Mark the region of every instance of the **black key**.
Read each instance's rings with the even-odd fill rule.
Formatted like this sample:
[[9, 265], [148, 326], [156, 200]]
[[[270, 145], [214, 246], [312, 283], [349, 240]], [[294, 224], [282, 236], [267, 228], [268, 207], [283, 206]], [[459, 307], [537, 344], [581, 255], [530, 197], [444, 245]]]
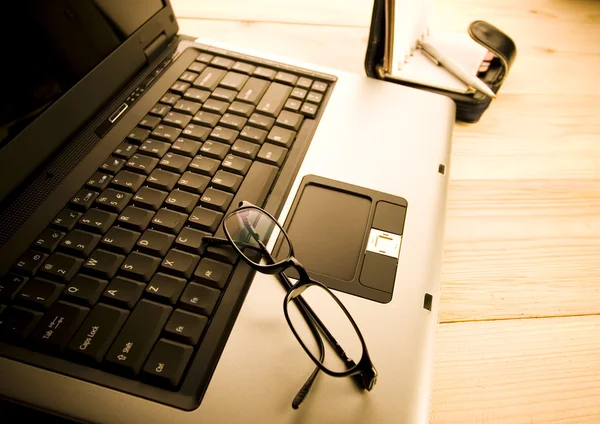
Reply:
[[181, 308], [189, 311], [207, 316], [211, 315], [218, 300], [221, 292], [219, 290], [195, 283], [189, 283], [181, 297], [179, 303]]
[[148, 155], [135, 154], [127, 161], [126, 166], [131, 171], [146, 175], [149, 175], [158, 163], [158, 159], [147, 156]]
[[239, 132], [231, 129], [225, 128], [220, 126], [216, 126], [210, 134], [210, 138], [217, 141], [231, 145], [235, 140], [239, 134]]
[[169, 207], [189, 214], [197, 204], [199, 197], [198, 195], [189, 193], [181, 190], [175, 189], [170, 193], [165, 202], [165, 204]]
[[[246, 123], [248, 119], [238, 116], [227, 113], [225, 113], [221, 119], [220, 124], [226, 127], [228, 127], [238, 131], [242, 129]], [[230, 145], [233, 141], [232, 139]]]
[[146, 295], [154, 300], [164, 303], [174, 305], [177, 301], [187, 282], [185, 279], [161, 273], [156, 273], [148, 285], [145, 291]]
[[204, 141], [207, 139], [211, 131], [210, 128], [205, 127], [200, 125], [190, 124], [183, 130], [183, 134], [185, 137], [193, 140]]
[[221, 115], [205, 111], [200, 111], [192, 118], [192, 122], [212, 128], [217, 125]]
[[119, 224], [134, 230], [139, 231], [144, 231], [147, 227], [155, 212], [131, 206], [128, 206], [121, 214], [118, 219]]
[[233, 195], [229, 193], [211, 188], [208, 188], [204, 193], [200, 199], [200, 204], [205, 207], [216, 210], [222, 212], [226, 211], [230, 204], [232, 199], [233, 199]]
[[245, 74], [252, 74], [255, 68], [254, 66], [246, 63], [240, 62], [236, 62], [231, 69]]
[[142, 250], [153, 255], [164, 256], [169, 249], [175, 238], [175, 236], [171, 234], [164, 233], [153, 230], [146, 230], [142, 235], [138, 241], [137, 246]]
[[226, 156], [222, 163], [221, 168], [227, 171], [240, 175], [245, 175], [248, 171], [253, 161], [241, 157], [230, 154]]
[[211, 180], [208, 176], [201, 175], [188, 171], [182, 175], [177, 184], [178, 188], [182, 190], [188, 191], [197, 194], [201, 194], [207, 187]]
[[35, 273], [43, 262], [45, 261], [48, 255], [31, 250], [29, 250], [22, 255], [20, 257], [14, 266], [16, 269], [26, 274], [30, 275]]
[[298, 77], [292, 74], [279, 71], [276, 75], [274, 79], [276, 81], [293, 86], [298, 81]]
[[194, 273], [195, 280], [199, 282], [216, 288], [223, 289], [228, 281], [233, 269], [232, 265], [214, 260], [209, 258], [202, 258], [197, 268]]
[[207, 53], [201, 53], [195, 60], [200, 62], [209, 63], [212, 59], [214, 56]]
[[221, 115], [226, 112], [227, 109], [229, 105], [229, 103], [224, 101], [213, 99], [209, 99], [202, 105], [202, 109], [207, 111], [210, 112], [217, 113]]
[[264, 130], [249, 126], [245, 126], [242, 130], [240, 134], [240, 138], [251, 141], [255, 143], [262, 144], [266, 138], [268, 133]]
[[125, 256], [103, 250], [97, 249], [96, 248], [84, 263], [83, 268], [85, 272], [99, 277], [105, 279], [109, 279], [113, 278], [122, 262], [125, 258]]
[[[187, 114], [180, 113], [171, 111], [163, 118], [162, 122], [169, 125], [179, 128], [184, 128], [188, 124], [192, 117]], [[190, 103], [195, 106], [199, 105], [189, 102]], [[179, 110], [175, 107], [174, 108], [175, 110]], [[179, 106], [182, 106], [179, 104], [178, 102]]]
[[201, 103], [205, 102], [208, 98], [210, 94], [210, 92], [203, 90], [202, 90], [195, 88], [190, 88], [184, 93], [183, 97], [186, 99], [196, 102], [201, 102]]
[[30, 340], [37, 345], [46, 349], [54, 351], [64, 351], [72, 337], [83, 321], [89, 312], [88, 308], [61, 301], [58, 301], [50, 308], [38, 324], [31, 335]]
[[199, 74], [194, 72], [188, 71], [184, 71], [186, 72], [183, 72], [179, 78], [179, 79], [189, 83], [193, 82], [198, 76]]
[[156, 140], [148, 139], [139, 147], [139, 152], [144, 153], [155, 158], [162, 158], [166, 154], [169, 149], [171, 145], [168, 143]]
[[83, 229], [88, 231], [102, 234], [106, 233], [117, 217], [117, 215], [113, 213], [107, 212], [96, 208], [92, 208], [87, 211], [82, 217], [79, 222], [79, 226]]
[[300, 88], [294, 88], [291, 93], [290, 96], [291, 97], [294, 99], [300, 100], [304, 100], [308, 92], [307, 91], [307, 90]]
[[45, 252], [53, 252], [59, 244], [64, 237], [65, 233], [55, 230], [51, 229], [45, 229], [40, 235], [33, 243], [34, 247]]
[[321, 103], [323, 96], [322, 94], [312, 91], [307, 95], [306, 101], [312, 103], [317, 104], [317, 105]]
[[244, 85], [242, 89], [239, 93], [236, 98], [237, 100], [256, 105], [262, 97], [266, 90], [269, 85], [269, 82], [254, 77], [250, 77]]
[[222, 170], [219, 170], [213, 178], [211, 182], [212, 186], [220, 190], [226, 191], [232, 193], [236, 192], [240, 185], [242, 181], [242, 176], [233, 174]]
[[58, 297], [64, 288], [64, 285], [41, 279], [33, 278], [25, 283], [25, 285], [15, 299], [22, 305], [36, 309], [46, 309], [50, 307]]
[[219, 212], [201, 207], [197, 207], [190, 215], [189, 220], [188, 219], [190, 225], [213, 234], [216, 232], [218, 226], [223, 218], [223, 214]]
[[[173, 109], [183, 114], [190, 115], [194, 115], [198, 112], [200, 108], [200, 104], [196, 102], [187, 100], [180, 100], [174, 105]], [[188, 124], [190, 119], [189, 115], [187, 121], [184, 126]], [[170, 115], [168, 113], [165, 118]], [[189, 89], [192, 90], [194, 89]], [[165, 120], [167, 123], [166, 119]]]
[[194, 141], [184, 138], [179, 137], [171, 146], [171, 150], [175, 151], [179, 153], [187, 156], [194, 157], [198, 152], [201, 146], [201, 142]]
[[150, 110], [149, 114], [157, 116], [162, 118], [163, 117], [171, 110], [171, 107], [163, 104], [158, 103]]
[[63, 297], [70, 301], [88, 306], [93, 306], [97, 301], [107, 285], [107, 281], [93, 277], [87, 276], [82, 274], [78, 274], [72, 279], [70, 283], [63, 292]]
[[5, 310], [0, 318], [0, 341], [4, 337], [24, 340], [32, 331], [35, 327], [37, 323], [42, 317], [43, 313], [16, 306], [14, 306]]
[[138, 150], [138, 146], [130, 143], [123, 142], [117, 147], [113, 153], [113, 155], [126, 159], [128, 159]]
[[277, 83], [272, 83], [266, 91], [256, 108], [257, 111], [271, 117], [276, 117], [281, 111], [285, 102], [289, 96], [292, 89], [291, 87]]
[[181, 81], [176, 81], [170, 88], [171, 91], [178, 94], [183, 94], [189, 87], [190, 89], [190, 83], [188, 83]]
[[193, 86], [207, 90], [212, 92], [218, 85], [225, 75], [227, 71], [210, 66], [205, 69], [193, 83]]
[[54, 253], [46, 260], [39, 272], [40, 276], [46, 277], [61, 282], [68, 282], [75, 276], [84, 261], [80, 258], [77, 258], [60, 253]]
[[283, 163], [287, 154], [288, 149], [268, 143], [265, 143], [261, 148], [257, 156], [257, 160], [280, 167]]
[[237, 94], [237, 92], [236, 91], [220, 87], [216, 89], [211, 93], [211, 98], [224, 101], [228, 103], [231, 103], [235, 98]]
[[188, 68], [188, 70], [194, 72], [198, 74], [204, 70], [206, 66], [204, 63], [197, 62], [193, 62]]
[[302, 106], [300, 110], [301, 113], [305, 116], [310, 118], [314, 118], [316, 116], [317, 106], [313, 104], [305, 102]]
[[189, 169], [194, 172], [210, 176], [214, 175], [218, 169], [221, 161], [202, 156], [196, 156], [189, 165]]
[[110, 211], [120, 213], [125, 207], [128, 203], [131, 198], [132, 198], [132, 194], [119, 191], [110, 188], [105, 190], [97, 197], [96, 202], [97, 205], [102, 208]]
[[102, 239], [102, 248], [122, 254], [127, 254], [132, 250], [140, 236], [141, 233], [118, 227], [112, 227], [105, 235]]
[[324, 93], [327, 89], [327, 84], [322, 82], [315, 81], [312, 86], [312, 90], [317, 92]]
[[152, 225], [154, 229], [174, 234], [178, 234], [181, 229], [185, 223], [188, 217], [188, 215], [177, 212], [168, 209], [162, 208], [156, 214], [152, 220]]
[[239, 115], [249, 118], [254, 110], [254, 106], [250, 104], [237, 101], [233, 101], [235, 102], [231, 103], [228, 109], [228, 112]]
[[170, 106], [173, 106], [180, 98], [181, 97], [177, 94], [173, 93], [166, 93], [160, 100], [161, 103], [166, 104]]
[[174, 249], [171, 249], [162, 261], [161, 265], [163, 272], [185, 278], [190, 278], [200, 259], [199, 255], [195, 255]]
[[139, 207], [151, 209], [155, 211], [159, 209], [168, 194], [167, 192], [157, 190], [152, 188], [147, 187], [143, 187], [134, 195], [133, 200], [134, 204]]
[[[260, 148], [260, 146], [254, 143], [249, 142], [238, 139], [233, 145], [230, 150], [230, 152], [236, 155], [250, 159], [254, 159], [256, 156]], [[266, 138], [266, 131], [265, 136]]]
[[29, 278], [15, 274], [9, 273], [0, 278], [0, 302], [8, 302], [12, 301], [15, 297], [17, 293], [23, 286], [28, 279]]
[[296, 86], [306, 89], [310, 88], [313, 82], [312, 80], [304, 77], [302, 77], [296, 82]]
[[132, 143], [140, 145], [150, 134], [150, 130], [145, 129], [140, 127], [135, 127], [130, 133], [127, 137], [127, 139]]
[[2, 313], [6, 309], [6, 305], [1, 305], [0, 303], [0, 316]]
[[276, 119], [269, 117], [257, 113], [253, 113], [248, 120], [248, 124], [265, 130], [270, 130], [274, 123]]
[[129, 255], [121, 265], [121, 270], [123, 274], [148, 282], [151, 278], [156, 271], [160, 263], [160, 259], [149, 255], [138, 252], [134, 252], [129, 254]]
[[143, 369], [143, 376], [156, 384], [172, 388], [176, 388], [179, 384], [185, 370], [194, 350], [191, 346], [181, 344], [164, 339], [160, 339], [154, 347]]
[[80, 189], [70, 201], [70, 207], [83, 211], [87, 210], [92, 204], [98, 195], [98, 193], [94, 191], [87, 189]]
[[178, 249], [189, 251], [195, 253], [202, 254], [204, 250], [205, 245], [203, 245], [203, 237], [212, 235], [206, 232], [193, 229], [189, 227], [185, 227], [179, 234], [175, 242]]
[[171, 316], [165, 327], [164, 333], [166, 337], [191, 345], [197, 344], [203, 332], [208, 320], [205, 316], [194, 314], [180, 309], [176, 309]]
[[293, 112], [297, 112], [300, 110], [302, 102], [298, 100], [290, 98], [286, 102], [284, 106], [284, 110], [292, 111]]
[[68, 209], [64, 209], [54, 219], [51, 224], [52, 226], [62, 230], [69, 231], [73, 229], [78, 221], [82, 214]]
[[86, 258], [96, 246], [100, 240], [101, 236], [97, 234], [90, 233], [79, 230], [73, 230], [63, 240], [60, 245], [60, 249], [65, 252], [76, 256]]
[[141, 296], [142, 293], [146, 287], [144, 283], [134, 281], [117, 275], [111, 282], [105, 290], [103, 294], [103, 301], [114, 304], [115, 306], [132, 309]]
[[75, 353], [81, 358], [91, 362], [100, 363], [129, 315], [129, 311], [121, 309], [105, 304], [99, 304], [94, 307], [72, 339], [68, 347], [69, 351]]
[[[297, 131], [302, 123], [303, 119], [303, 115], [296, 113], [287, 111], [283, 111], [279, 116], [275, 122], [282, 127]], [[279, 127], [275, 126], [272, 131]]]
[[258, 67], [254, 70], [253, 75], [255, 76], [266, 79], [271, 80], [275, 77], [276, 73], [276, 71], [268, 68], [262, 67]]
[[172, 311], [171, 307], [142, 299], [138, 303], [113, 344], [104, 360], [130, 375], [136, 376], [140, 371], [147, 357], [161, 332], [163, 327]]
[[227, 69], [231, 69], [231, 68], [235, 62], [236, 61], [227, 58], [216, 56], [218, 57], [214, 57], [211, 61], [210, 64], [216, 67]]
[[190, 158], [172, 153], [168, 153], [159, 161], [160, 168], [170, 171], [180, 173], [180, 174], [184, 172], [191, 160]]
[[153, 130], [160, 122], [160, 118], [155, 116], [147, 115], [139, 122], [139, 124], [138, 125], [143, 128], [150, 129], [148, 130]]
[[[268, 133], [267, 140], [274, 144], [288, 148], [291, 146], [295, 138], [296, 134], [295, 132], [278, 126], [276, 126]], [[281, 112], [284, 113], [291, 113], [289, 112]]]
[[141, 187], [145, 180], [145, 176], [137, 173], [133, 173], [128, 171], [120, 171], [114, 178], [111, 185], [120, 190], [125, 190], [133, 193], [137, 191]]
[[100, 191], [104, 190], [108, 185], [113, 177], [111, 175], [101, 172], [95, 172], [90, 179], [86, 182], [86, 186], [93, 189]]
[[230, 148], [231, 147], [227, 144], [211, 140], [207, 140], [203, 145], [200, 150], [201, 154], [216, 159], [223, 160], [227, 154]]
[[179, 178], [179, 174], [177, 174], [159, 169], [155, 169], [148, 177], [146, 181], [149, 186], [157, 189], [162, 190], [169, 191], [173, 189], [176, 183]]
[[206, 256], [215, 260], [219, 262], [227, 263], [232, 265], [236, 263], [239, 257], [239, 255], [235, 249], [231, 246], [208, 246], [205, 252]]
[[156, 127], [151, 133], [154, 138], [165, 141], [170, 142], [174, 141], [181, 133], [181, 129], [166, 125], [161, 124]]
[[232, 72], [228, 72], [220, 83], [219, 85], [236, 91], [242, 90], [241, 89], [248, 79], [248, 75], [244, 75], [243, 73]]

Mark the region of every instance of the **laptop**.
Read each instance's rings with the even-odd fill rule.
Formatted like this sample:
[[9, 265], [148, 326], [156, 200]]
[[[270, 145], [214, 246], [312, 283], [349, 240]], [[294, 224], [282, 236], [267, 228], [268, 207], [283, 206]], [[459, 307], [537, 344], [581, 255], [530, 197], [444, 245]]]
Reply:
[[[5, 58], [0, 113], [0, 389], [3, 420], [21, 419], [34, 411], [80, 422], [275, 423], [415, 423], [429, 420], [435, 331], [438, 323], [442, 247], [454, 107], [447, 98], [319, 66], [232, 48], [180, 34], [168, 0], [23, 1], [6, 6], [1, 41]], [[359, 327], [379, 377], [371, 392], [358, 387], [354, 378], [318, 374], [301, 407], [293, 410], [291, 401], [316, 366], [287, 326], [282, 307], [286, 293], [275, 276], [253, 271], [230, 246], [206, 246], [204, 236], [224, 236], [222, 221], [243, 200], [269, 211], [287, 231], [299, 261], [340, 299]], [[392, 240], [392, 250], [372, 244]]]

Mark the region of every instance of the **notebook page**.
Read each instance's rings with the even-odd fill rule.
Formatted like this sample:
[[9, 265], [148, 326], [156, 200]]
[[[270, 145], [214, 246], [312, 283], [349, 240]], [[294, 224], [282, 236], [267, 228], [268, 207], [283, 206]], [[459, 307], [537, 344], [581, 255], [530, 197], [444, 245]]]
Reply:
[[394, 33], [393, 44], [393, 60], [392, 58], [393, 69], [401, 68], [416, 47], [417, 40], [428, 32], [428, 24], [433, 6], [433, 0], [395, 0], [393, 29]]

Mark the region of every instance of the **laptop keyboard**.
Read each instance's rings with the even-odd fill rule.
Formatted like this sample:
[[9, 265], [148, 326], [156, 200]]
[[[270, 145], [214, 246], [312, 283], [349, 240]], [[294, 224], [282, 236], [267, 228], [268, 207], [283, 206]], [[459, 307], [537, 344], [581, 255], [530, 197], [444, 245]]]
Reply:
[[[243, 200], [263, 206], [305, 121], [315, 119], [332, 82], [239, 59], [202, 52], [117, 148], [91, 174], [88, 180], [13, 266], [12, 271], [0, 280], [0, 340], [170, 391], [179, 391], [199, 349], [219, 355], [223, 344], [216, 337], [204, 337], [210, 327], [225, 328], [222, 322], [232, 322], [239, 311], [229, 303], [220, 308], [225, 295], [240, 297], [244, 292], [241, 283], [232, 288], [230, 283], [239, 266], [237, 255], [228, 247], [207, 247], [201, 242], [204, 235], [222, 235], [221, 219]], [[207, 368], [204, 378], [192, 377], [198, 393], [202, 393], [212, 370]], [[246, 266], [241, 279], [249, 282], [252, 275]]]

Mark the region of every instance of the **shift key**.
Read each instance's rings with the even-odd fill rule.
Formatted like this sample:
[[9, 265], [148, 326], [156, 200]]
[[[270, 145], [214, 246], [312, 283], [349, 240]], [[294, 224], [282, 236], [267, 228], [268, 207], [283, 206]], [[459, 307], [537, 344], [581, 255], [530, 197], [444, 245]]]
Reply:
[[105, 359], [111, 366], [119, 372], [123, 372], [131, 376], [136, 376], [141, 371], [142, 367], [168, 319], [172, 309], [171, 307], [143, 299], [139, 302], [113, 344], [110, 349]]

